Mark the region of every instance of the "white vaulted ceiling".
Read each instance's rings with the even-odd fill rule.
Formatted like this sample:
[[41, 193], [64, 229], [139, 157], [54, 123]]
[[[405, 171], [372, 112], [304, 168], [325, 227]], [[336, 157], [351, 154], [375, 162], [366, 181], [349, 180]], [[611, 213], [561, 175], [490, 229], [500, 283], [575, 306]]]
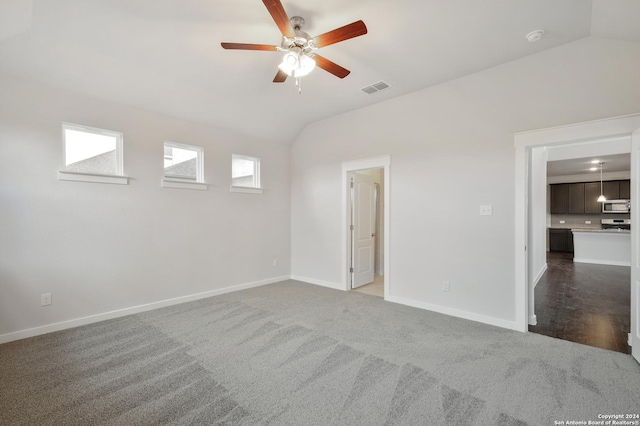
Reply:
[[[318, 68], [302, 80], [302, 95], [298, 95], [291, 78], [283, 84], [271, 83], [282, 55], [275, 52], [222, 50], [220, 42], [279, 44], [281, 35], [263, 3], [257, 0], [4, 0], [0, 5], [0, 73], [32, 79], [96, 97], [234, 131], [268, 141], [291, 143], [302, 129], [311, 122], [434, 85], [591, 35], [640, 41], [640, 2], [633, 0], [408, 0], [397, 2], [382, 0], [283, 0], [283, 5], [289, 16], [300, 15], [307, 21], [304, 30], [314, 36], [361, 19], [367, 24], [369, 34], [320, 49], [318, 53], [352, 71], [343, 81]], [[383, 79], [392, 87], [370, 96], [359, 89]], [[545, 29], [545, 37], [537, 43], [526, 42], [525, 35], [534, 29]]]

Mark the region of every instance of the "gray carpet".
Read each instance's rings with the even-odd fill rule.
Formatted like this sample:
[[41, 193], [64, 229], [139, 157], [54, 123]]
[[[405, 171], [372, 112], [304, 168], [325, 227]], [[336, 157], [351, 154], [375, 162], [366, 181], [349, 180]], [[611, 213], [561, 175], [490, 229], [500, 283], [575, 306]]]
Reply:
[[532, 334], [524, 334], [386, 302], [374, 296], [336, 291], [294, 281], [288, 281], [0, 345], [0, 424], [51, 425], [92, 424], [137, 425], [167, 424], [328, 425], [553, 425], [555, 421], [598, 420], [598, 414], [635, 413], [640, 412], [640, 367], [631, 356]]

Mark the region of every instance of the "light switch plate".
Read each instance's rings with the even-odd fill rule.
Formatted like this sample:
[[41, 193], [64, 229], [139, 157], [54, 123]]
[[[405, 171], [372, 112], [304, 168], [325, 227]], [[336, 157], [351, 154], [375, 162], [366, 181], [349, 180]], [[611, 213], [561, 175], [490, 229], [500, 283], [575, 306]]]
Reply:
[[481, 205], [479, 210], [479, 214], [482, 215], [491, 216], [492, 214], [492, 205]]

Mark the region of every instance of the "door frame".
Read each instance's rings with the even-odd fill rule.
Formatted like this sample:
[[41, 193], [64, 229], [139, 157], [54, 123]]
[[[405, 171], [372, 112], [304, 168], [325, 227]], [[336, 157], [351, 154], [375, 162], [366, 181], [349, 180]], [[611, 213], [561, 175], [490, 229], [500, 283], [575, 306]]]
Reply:
[[375, 169], [382, 168], [384, 171], [384, 205], [383, 212], [384, 242], [384, 259], [383, 263], [384, 277], [384, 299], [387, 300], [390, 294], [391, 278], [390, 257], [390, 191], [390, 171], [391, 159], [390, 155], [382, 156], [350, 161], [342, 162], [342, 222], [342, 259], [341, 263], [342, 273], [341, 272], [343, 289], [347, 291], [351, 289], [351, 274], [349, 270], [351, 255], [350, 251], [351, 245], [351, 233], [349, 228], [351, 223], [351, 215], [350, 172], [355, 172], [370, 169]]
[[[640, 171], [640, 156], [635, 154], [633, 148], [634, 143], [640, 146], [640, 114], [623, 116], [514, 134], [515, 156], [515, 272], [516, 322], [517, 330], [528, 332], [529, 315], [528, 308], [530, 284], [528, 278], [528, 255], [527, 250], [529, 225], [528, 209], [529, 197], [529, 178], [528, 167], [533, 147], [575, 144], [621, 136], [629, 136], [632, 141], [631, 177], [632, 195], [632, 221], [640, 219], [640, 215], [637, 207], [639, 202], [638, 195], [639, 176], [634, 175]], [[638, 269], [638, 258], [640, 254], [640, 228], [638, 221], [631, 231], [632, 259], [631, 290], [631, 328], [632, 340], [640, 341], [640, 283], [634, 273], [634, 269]], [[636, 348], [634, 354], [637, 358], [640, 348]]]

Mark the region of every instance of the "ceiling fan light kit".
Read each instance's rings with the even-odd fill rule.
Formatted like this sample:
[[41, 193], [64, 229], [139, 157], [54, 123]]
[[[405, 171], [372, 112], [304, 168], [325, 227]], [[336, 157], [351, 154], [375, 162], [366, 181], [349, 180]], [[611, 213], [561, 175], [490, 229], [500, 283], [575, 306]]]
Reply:
[[302, 77], [308, 75], [315, 67], [315, 61], [308, 56], [304, 55], [298, 56], [290, 53], [286, 55], [282, 62], [278, 67], [289, 76], [296, 78]]
[[316, 49], [366, 34], [367, 30], [366, 25], [360, 20], [313, 38], [301, 29], [306, 21], [301, 17], [295, 16], [289, 19], [282, 5], [279, 0], [262, 0], [282, 34], [283, 38], [280, 46], [256, 44], [221, 42], [223, 49], [275, 51], [285, 52], [282, 61], [278, 66], [278, 71], [273, 82], [278, 83], [284, 82], [288, 76], [295, 78], [298, 93], [301, 93], [300, 78], [309, 74], [316, 66], [340, 78], [346, 77], [350, 71], [315, 53]]

